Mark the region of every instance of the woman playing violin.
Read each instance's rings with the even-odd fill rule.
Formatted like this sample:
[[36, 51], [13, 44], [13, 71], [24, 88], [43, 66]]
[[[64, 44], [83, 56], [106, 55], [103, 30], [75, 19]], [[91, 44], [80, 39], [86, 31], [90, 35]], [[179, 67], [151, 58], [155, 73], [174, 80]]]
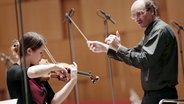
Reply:
[[[77, 81], [77, 66], [75, 63], [67, 66], [67, 67], [60, 64], [39, 64], [40, 60], [42, 59], [45, 48], [45, 44], [46, 42], [44, 38], [40, 35], [34, 32], [26, 32], [19, 41], [14, 42], [12, 46], [12, 51], [18, 55], [18, 59], [17, 63], [15, 63], [8, 69], [7, 74], [7, 85], [9, 92], [10, 96], [12, 99], [17, 98], [18, 100], [18, 104], [26, 104], [26, 99], [25, 97], [27, 96], [29, 104], [61, 104], [69, 94], [73, 88]], [[53, 71], [56, 71], [60, 73], [60, 79], [66, 79], [67, 82], [64, 87], [63, 87], [57, 92], [55, 94], [51, 87], [47, 81], [48, 80], [40, 80], [41, 77], [45, 75], [49, 75], [47, 74]], [[24, 78], [26, 78], [27, 82], [27, 93], [25, 92], [26, 90], [24, 83], [25, 83]], [[69, 74], [67, 70], [71, 70]]]

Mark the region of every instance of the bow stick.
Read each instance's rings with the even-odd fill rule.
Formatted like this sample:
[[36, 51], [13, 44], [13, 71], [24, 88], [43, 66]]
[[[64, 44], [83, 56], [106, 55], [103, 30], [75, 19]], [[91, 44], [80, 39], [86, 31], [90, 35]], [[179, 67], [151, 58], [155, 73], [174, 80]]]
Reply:
[[[66, 16], [73, 24], [80, 33], [85, 40], [88, 41], [88, 40], [84, 34], [75, 23], [70, 16], [70, 13], [66, 13]], [[73, 8], [70, 10], [75, 10]]]
[[[93, 84], [96, 83], [96, 82], [99, 78], [99, 76], [96, 76], [92, 75], [89, 71], [89, 73], [81, 71], [78, 70], [77, 73], [78, 74], [90, 77], [91, 81]], [[45, 51], [48, 55], [52, 62], [55, 64], [57, 63], [55, 60], [46, 46], [47, 45], [44, 45], [45, 49]]]

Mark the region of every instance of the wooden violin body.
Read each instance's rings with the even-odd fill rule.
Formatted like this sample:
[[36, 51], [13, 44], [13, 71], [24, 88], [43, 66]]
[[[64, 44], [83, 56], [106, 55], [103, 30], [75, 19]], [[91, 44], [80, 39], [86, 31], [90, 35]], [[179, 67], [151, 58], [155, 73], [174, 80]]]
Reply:
[[[58, 80], [65, 81], [66, 76], [63, 76], [62, 72], [56, 71], [52, 71], [46, 75], [45, 75], [40, 79], [45, 80], [49, 80], [51, 78], [57, 78]], [[91, 72], [87, 73], [89, 72], [80, 71], [78, 70], [77, 74], [83, 75], [89, 77], [90, 78], [92, 83], [96, 83], [96, 81], [100, 78], [97, 76], [95, 76], [90, 73]], [[65, 67], [65, 68], [68, 72], [69, 73], [70, 73], [70, 69], [68, 69], [69, 64], [65, 63], [58, 63], [60, 64]], [[40, 62], [40, 64], [49, 64], [48, 60], [46, 59], [42, 59]]]

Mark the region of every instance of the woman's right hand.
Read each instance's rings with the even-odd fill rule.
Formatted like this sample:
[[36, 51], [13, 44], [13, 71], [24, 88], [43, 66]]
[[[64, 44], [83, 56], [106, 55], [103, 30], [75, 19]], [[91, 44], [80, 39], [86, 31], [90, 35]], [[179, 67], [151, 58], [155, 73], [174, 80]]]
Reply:
[[62, 63], [60, 64], [56, 64], [57, 67], [60, 67], [59, 73], [60, 71], [60, 77], [58, 79], [62, 81], [67, 81], [67, 82], [72, 79], [73, 81], [73, 79], [77, 79], [77, 64], [76, 63], [70, 64]]

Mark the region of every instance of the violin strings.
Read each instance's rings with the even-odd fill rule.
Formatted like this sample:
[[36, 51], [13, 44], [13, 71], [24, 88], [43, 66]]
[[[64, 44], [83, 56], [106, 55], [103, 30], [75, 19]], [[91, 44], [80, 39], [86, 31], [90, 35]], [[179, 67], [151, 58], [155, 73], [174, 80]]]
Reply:
[[44, 45], [46, 53], [47, 53], [52, 62], [56, 64], [56, 61], [55, 60], [46, 46], [47, 45]]
[[68, 16], [68, 17], [70, 20], [74, 25], [83, 37], [87, 42], [88, 40], [86, 37], [78, 27], [72, 19]]

